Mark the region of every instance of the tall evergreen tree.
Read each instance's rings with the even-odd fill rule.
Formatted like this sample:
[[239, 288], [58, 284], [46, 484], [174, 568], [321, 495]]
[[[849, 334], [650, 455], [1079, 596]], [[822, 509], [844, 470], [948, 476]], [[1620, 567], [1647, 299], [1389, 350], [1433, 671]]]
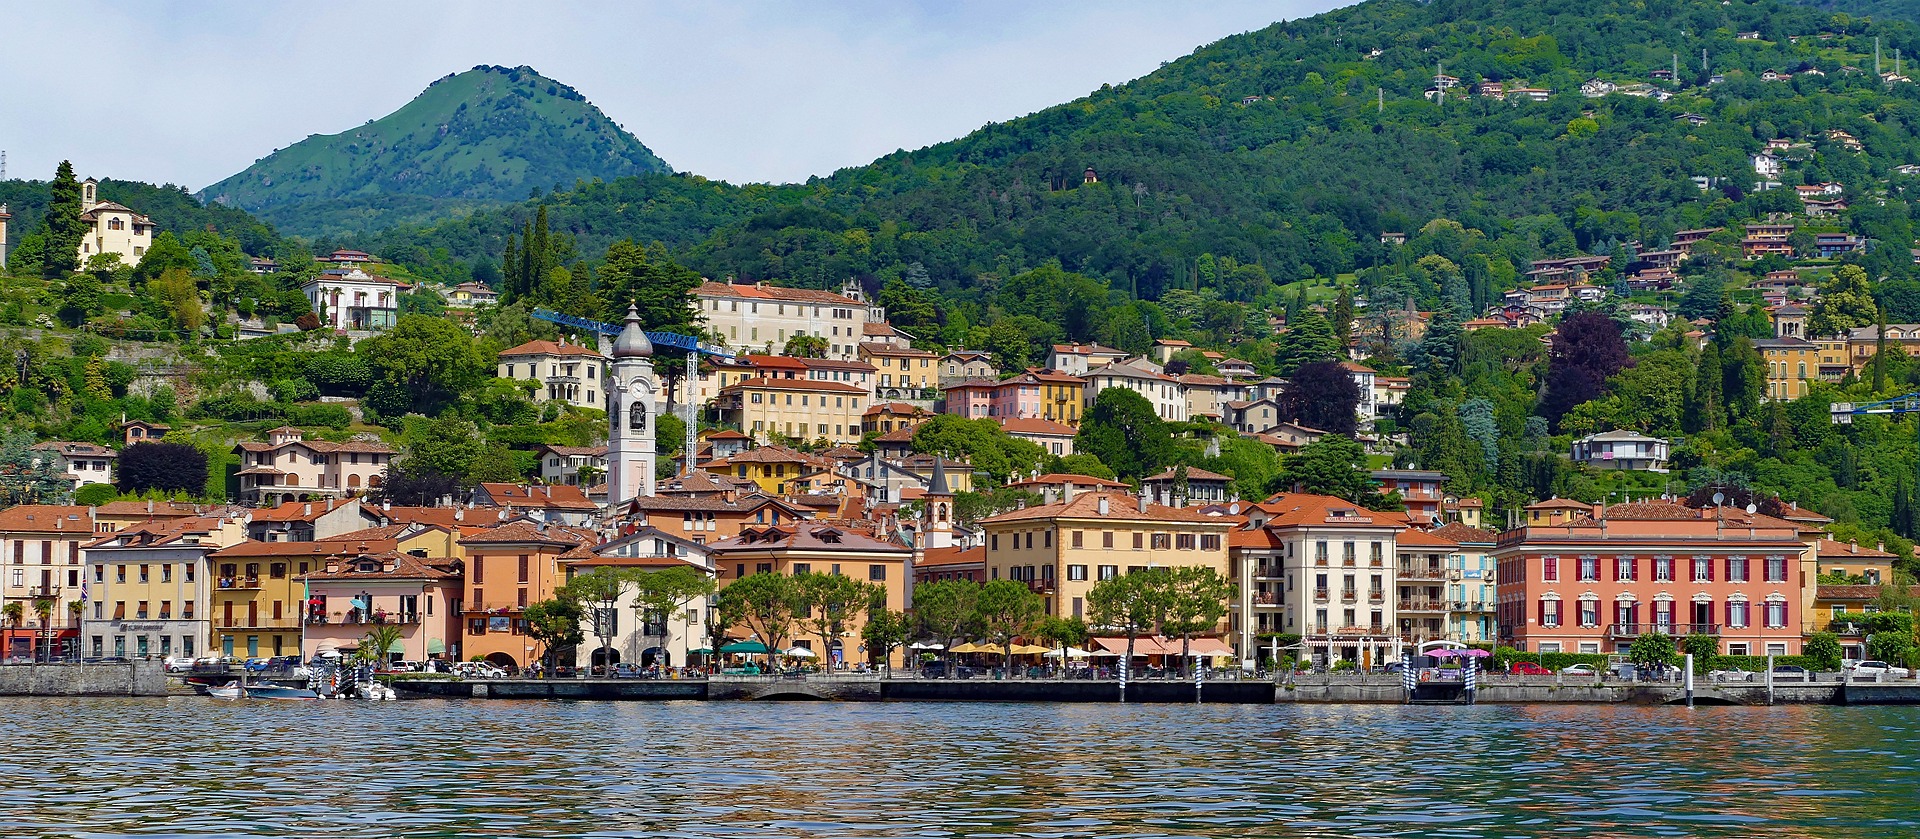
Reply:
[[520, 275], [521, 265], [518, 245], [515, 234], [509, 232], [501, 260], [501, 290], [510, 300], [520, 285]]
[[59, 165], [50, 187], [51, 198], [44, 215], [45, 249], [41, 263], [43, 277], [57, 278], [80, 269], [79, 250], [89, 227], [81, 218], [81, 188], [75, 176], [70, 162], [63, 160]]
[[1710, 343], [1700, 352], [1688, 413], [1690, 431], [1710, 431], [1722, 426], [1723, 403], [1722, 390], [1724, 375], [1723, 357], [1717, 344]]
[[531, 236], [526, 245], [526, 250], [531, 256], [526, 284], [526, 292], [537, 299], [545, 301], [544, 292], [549, 273], [555, 266], [552, 250], [552, 241], [546, 204], [541, 204], [538, 209]]
[[690, 292], [700, 283], [700, 275], [673, 261], [662, 244], [644, 248], [630, 240], [622, 240], [608, 247], [599, 275], [602, 319], [617, 323], [623, 321], [629, 305], [637, 306], [643, 326], [649, 330], [691, 333], [696, 316]]

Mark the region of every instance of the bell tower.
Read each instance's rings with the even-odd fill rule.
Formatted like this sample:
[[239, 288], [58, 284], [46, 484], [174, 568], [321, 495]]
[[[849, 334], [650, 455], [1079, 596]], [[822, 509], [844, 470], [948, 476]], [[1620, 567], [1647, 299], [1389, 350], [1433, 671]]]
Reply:
[[623, 329], [614, 341], [605, 389], [610, 427], [607, 461], [608, 504], [616, 506], [635, 497], [655, 495], [655, 427], [658, 414], [658, 386], [651, 361], [652, 345], [641, 326], [637, 308], [630, 306]]
[[922, 531], [925, 535], [925, 547], [929, 549], [952, 547], [953, 543], [953, 517], [955, 497], [949, 488], [944, 468], [944, 457], [936, 453], [934, 457], [930, 484], [923, 497], [923, 516]]

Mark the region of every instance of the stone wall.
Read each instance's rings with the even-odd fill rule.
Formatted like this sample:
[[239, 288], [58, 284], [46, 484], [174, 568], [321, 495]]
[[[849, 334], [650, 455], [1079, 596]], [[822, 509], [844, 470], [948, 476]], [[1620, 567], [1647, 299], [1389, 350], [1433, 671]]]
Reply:
[[0, 666], [0, 696], [166, 696], [168, 691], [162, 663], [155, 661], [137, 661], [123, 664], [45, 664]]

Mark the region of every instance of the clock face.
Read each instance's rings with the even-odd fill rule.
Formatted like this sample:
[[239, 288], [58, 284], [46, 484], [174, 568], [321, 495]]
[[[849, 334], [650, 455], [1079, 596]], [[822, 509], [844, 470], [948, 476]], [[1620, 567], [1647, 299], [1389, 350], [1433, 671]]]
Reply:
[[627, 389], [631, 398], [637, 401], [647, 401], [651, 399], [652, 393], [652, 389], [649, 383], [642, 380], [635, 380], [629, 384]]

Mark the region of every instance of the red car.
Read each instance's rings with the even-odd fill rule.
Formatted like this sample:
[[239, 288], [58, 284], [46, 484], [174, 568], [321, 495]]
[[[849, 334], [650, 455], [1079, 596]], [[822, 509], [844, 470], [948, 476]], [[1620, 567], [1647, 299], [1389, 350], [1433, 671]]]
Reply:
[[1516, 661], [1511, 664], [1509, 673], [1517, 675], [1551, 675], [1551, 671], [1540, 665], [1532, 662]]

